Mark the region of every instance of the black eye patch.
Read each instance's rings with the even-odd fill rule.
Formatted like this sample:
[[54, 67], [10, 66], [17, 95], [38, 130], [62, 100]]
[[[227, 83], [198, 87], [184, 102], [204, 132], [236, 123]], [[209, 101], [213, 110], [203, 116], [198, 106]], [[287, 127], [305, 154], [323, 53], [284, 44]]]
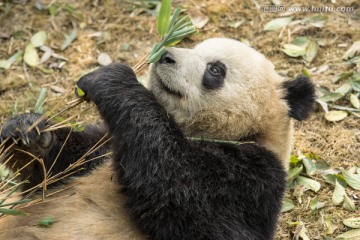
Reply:
[[219, 61], [215, 61], [217, 62], [212, 62], [207, 64], [206, 69], [203, 76], [202, 83], [202, 84], [206, 89], [211, 90], [217, 89], [223, 86], [225, 77], [226, 77], [226, 69], [227, 71], [225, 64]]

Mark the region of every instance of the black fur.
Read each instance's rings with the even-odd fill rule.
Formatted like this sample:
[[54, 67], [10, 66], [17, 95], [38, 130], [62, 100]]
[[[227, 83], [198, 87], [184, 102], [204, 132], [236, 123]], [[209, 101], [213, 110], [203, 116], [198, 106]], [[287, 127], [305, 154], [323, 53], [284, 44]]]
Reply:
[[[268, 150], [255, 144], [241, 144], [217, 143], [206, 141], [190, 141], [185, 138], [180, 128], [166, 111], [156, 100], [152, 93], [139, 84], [133, 72], [129, 67], [119, 64], [111, 64], [81, 78], [77, 85], [86, 93], [86, 99], [95, 102], [112, 136], [113, 163], [119, 182], [123, 187], [123, 192], [127, 197], [127, 204], [130, 215], [139, 228], [151, 239], [156, 240], [269, 240], [273, 238], [286, 184], [286, 174], [279, 159]], [[61, 159], [62, 164], [53, 169], [53, 175], [75, 160], [80, 153], [84, 153], [103, 132], [95, 129], [88, 128], [84, 131], [71, 136], [71, 144], [67, 144]], [[67, 135], [65, 130], [57, 130], [52, 134], [56, 134], [56, 140], [48, 149], [49, 155], [45, 154], [46, 162], [51, 163]], [[16, 119], [26, 119], [28, 115], [22, 115]]]
[[204, 88], [210, 90], [214, 90], [220, 88], [224, 85], [224, 81], [226, 76], [226, 69], [227, 71], [226, 65], [219, 61], [214, 62], [208, 63], [205, 71], [203, 75], [202, 84]]
[[152, 239], [192, 239], [236, 239], [267, 240], [272, 239], [280, 209], [286, 181], [284, 169], [276, 156], [264, 148], [253, 144], [236, 145], [194, 141], [188, 141], [174, 121], [149, 91], [139, 84], [134, 73], [129, 67], [119, 64], [111, 64], [83, 77], [77, 85], [87, 93], [87, 97], [96, 104], [113, 137], [114, 162], [120, 183], [125, 187], [124, 192], [128, 197], [129, 212], [140, 229]]
[[304, 76], [298, 76], [295, 80], [283, 82], [283, 87], [287, 90], [285, 98], [290, 108], [289, 111], [289, 115], [293, 118], [301, 121], [306, 119], [313, 110], [315, 101], [315, 89], [313, 84], [308, 77]]
[[[10, 137], [19, 143], [13, 147], [11, 154], [14, 154], [15, 166], [10, 161], [9, 166], [11, 166], [16, 170], [26, 164], [33, 159], [30, 155], [17, 150], [20, 149], [31, 153], [36, 156], [38, 156], [44, 160], [44, 164], [48, 175], [52, 176], [63, 171], [72, 164], [79, 159], [104, 136], [107, 130], [104, 126], [94, 126], [90, 125], [86, 127], [84, 131], [80, 132], [73, 132], [68, 128], [63, 128], [50, 132], [41, 132], [48, 126], [52, 124], [51, 122], [47, 123], [45, 118], [36, 125], [41, 134], [34, 128], [29, 133], [28, 129], [42, 116], [39, 114], [31, 113], [17, 116], [5, 124], [0, 135], [0, 139], [5, 139]], [[44, 173], [39, 161], [34, 161], [31, 165], [24, 169], [19, 176], [21, 180], [28, 180], [29, 183], [24, 185], [24, 190], [28, 189], [42, 182], [44, 178]], [[83, 174], [91, 170], [104, 160], [104, 158], [99, 158], [95, 160], [87, 162], [80, 166], [82, 170], [73, 175]], [[110, 142], [102, 146], [84, 159], [91, 159], [107, 152], [110, 146]], [[64, 146], [60, 154], [51, 171], [48, 172], [61, 149], [64, 144]], [[47, 145], [43, 144], [45, 137], [53, 140]], [[71, 131], [70, 139], [64, 143], [70, 131]], [[12, 142], [7, 140], [6, 147], [9, 147]]]

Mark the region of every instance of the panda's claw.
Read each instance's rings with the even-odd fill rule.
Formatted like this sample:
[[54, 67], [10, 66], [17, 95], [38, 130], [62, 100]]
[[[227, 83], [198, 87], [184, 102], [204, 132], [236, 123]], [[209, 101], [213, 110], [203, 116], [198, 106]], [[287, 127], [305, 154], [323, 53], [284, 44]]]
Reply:
[[1, 142], [7, 139], [7, 138], [11, 138], [13, 142], [17, 145], [21, 144], [25, 146], [29, 147], [33, 145], [37, 145], [40, 140], [41, 132], [45, 127], [44, 121], [42, 121], [36, 126], [33, 129], [29, 130], [29, 127], [33, 125], [41, 116], [40, 114], [29, 113], [31, 114], [23, 114], [16, 117], [10, 120], [4, 124], [1, 134]]

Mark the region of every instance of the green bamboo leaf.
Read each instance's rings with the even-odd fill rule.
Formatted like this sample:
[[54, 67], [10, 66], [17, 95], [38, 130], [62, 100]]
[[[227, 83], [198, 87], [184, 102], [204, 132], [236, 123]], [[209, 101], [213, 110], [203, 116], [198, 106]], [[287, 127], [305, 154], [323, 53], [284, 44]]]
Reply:
[[357, 218], [352, 218], [344, 219], [343, 221], [344, 225], [345, 225], [352, 228], [360, 228], [360, 217], [355, 217]]
[[299, 176], [300, 172], [301, 173], [303, 169], [303, 165], [300, 165], [291, 169], [290, 170], [288, 176], [288, 181], [290, 182]]
[[292, 200], [290, 199], [285, 198], [283, 201], [282, 208], [281, 212], [286, 212], [291, 210], [294, 209], [294, 205]]
[[161, 37], [165, 36], [165, 35], [168, 30], [169, 25], [170, 21], [171, 11], [171, 0], [162, 0], [158, 18], [157, 25], [158, 32], [160, 36]]
[[22, 182], [17, 185], [19, 186], [14, 187], [10, 192], [6, 194], [5, 199], [4, 197], [1, 201], [0, 199], [0, 206], [2, 206], [2, 205], [6, 200], [6, 199], [16, 192], [23, 183], [24, 183], [26, 182]]
[[319, 46], [318, 45], [317, 41], [313, 39], [309, 39], [309, 41], [306, 47], [306, 51], [304, 56], [303, 56], [306, 61], [310, 63], [313, 61], [317, 54]]
[[304, 46], [300, 46], [292, 44], [284, 44], [284, 46], [282, 50], [285, 54], [291, 57], [297, 57], [305, 55], [306, 51], [306, 47]]
[[65, 39], [61, 47], [61, 49], [62, 51], [66, 49], [77, 37], [77, 29], [74, 28], [70, 34], [69, 35], [65, 35]]
[[316, 170], [316, 166], [314, 162], [310, 159], [306, 157], [305, 156], [302, 160], [303, 163], [306, 169], [306, 174], [310, 176], [314, 174]]
[[178, 30], [182, 28], [185, 25], [183, 24], [187, 24], [189, 21], [191, 24], [191, 21], [189, 17], [187, 16], [185, 16], [176, 21], [173, 27], [174, 30]]
[[184, 20], [186, 20], [185, 22], [180, 25], [180, 24], [175, 26], [174, 29], [176, 31], [182, 30], [188, 27], [192, 26], [192, 23], [189, 17], [187, 15]]
[[1, 214], [10, 215], [26, 215], [26, 212], [20, 210], [12, 209], [4, 208], [0, 208], [0, 212]]
[[332, 111], [334, 110], [330, 111], [326, 113], [325, 112], [325, 116], [326, 120], [333, 122], [340, 121], [344, 119], [348, 116], [348, 112], [344, 111]]
[[358, 81], [353, 81], [352, 84], [352, 88], [356, 91], [360, 92], [360, 80], [356, 80]]
[[335, 92], [331, 93], [329, 93], [324, 95], [320, 97], [321, 100], [325, 102], [334, 102], [338, 100], [344, 96], [343, 94]]
[[149, 60], [160, 48], [160, 44], [156, 42], [150, 52], [148, 58]]
[[353, 188], [357, 190], [360, 190], [360, 175], [358, 174], [354, 174], [347, 171], [343, 169], [340, 169], [347, 183]]
[[54, 71], [52, 68], [48, 68], [44, 66], [40, 65], [39, 65], [35, 67], [38, 67], [36, 68], [47, 74], [51, 74], [55, 72]]
[[50, 16], [55, 16], [57, 13], [59, 9], [58, 6], [57, 6], [55, 4], [51, 5], [48, 9], [48, 13], [49, 11]]
[[175, 45], [186, 37], [192, 34], [197, 32], [196, 28], [195, 27], [191, 27], [187, 29], [186, 28], [186, 32], [185, 30], [182, 34], [180, 34], [175, 37], [170, 38], [165, 42], [164, 43], [165, 46], [173, 46]]
[[160, 49], [148, 59], [150, 63], [154, 63], [158, 61], [165, 52], [165, 50], [166, 52], [165, 47], [163, 47]]
[[352, 86], [348, 83], [346, 83], [344, 84], [335, 90], [336, 93], [341, 93], [339, 94], [345, 95], [350, 92], [351, 92], [352, 88]]
[[38, 224], [41, 227], [50, 227], [56, 222], [53, 217], [45, 217], [41, 219]]
[[44, 45], [46, 40], [47, 40], [47, 35], [45, 31], [40, 31], [38, 32], [32, 36], [31, 41], [32, 45], [35, 47], [39, 47]]
[[172, 16], [168, 27], [169, 27], [169, 29], [173, 28], [174, 25], [178, 18], [181, 11], [181, 8], [177, 7], [176, 8]]
[[336, 237], [336, 239], [342, 239], [351, 240], [355, 240], [360, 238], [360, 229], [354, 229], [349, 231], [348, 231]]
[[38, 65], [40, 61], [38, 53], [34, 46], [30, 43], [26, 46], [24, 56], [24, 59], [25, 63], [32, 67]]
[[11, 65], [9, 61], [4, 59], [0, 59], [0, 68], [7, 69], [8, 69], [12, 66]]
[[345, 72], [343, 73], [342, 73], [336, 76], [332, 82], [335, 83], [336, 83], [340, 81], [348, 78], [352, 76], [353, 74], [353, 72]]
[[325, 202], [320, 202], [317, 196], [315, 198], [311, 200], [310, 205], [311, 210], [314, 211], [322, 208], [325, 207]]
[[9, 69], [14, 62], [21, 60], [22, 56], [21, 57], [22, 52], [21, 51], [17, 51], [16, 53], [11, 56], [11, 57], [6, 60], [4, 59], [0, 59], [0, 68], [7, 69]]
[[[335, 229], [332, 224], [331, 219], [331, 217], [329, 216], [325, 216], [325, 220], [326, 234], [330, 235], [331, 233], [332, 235]], [[326, 236], [324, 240], [332, 240], [332, 238], [326, 238]]]
[[336, 181], [337, 182], [342, 186], [345, 188], [347, 187], [347, 184], [344, 178], [341, 174], [323, 174], [321, 175], [326, 181], [327, 182], [333, 185], [336, 185]]
[[278, 30], [289, 24], [292, 20], [293, 18], [291, 15], [290, 17], [286, 17], [278, 18], [272, 20], [265, 24], [264, 29], [266, 31], [273, 31]]
[[359, 99], [355, 94], [351, 94], [350, 97], [350, 101], [353, 106], [357, 109], [360, 109], [360, 103]]
[[315, 192], [318, 192], [320, 190], [321, 186], [322, 185], [318, 182], [312, 179], [300, 176], [299, 175], [296, 179], [298, 183], [298, 184], [302, 185], [311, 190]]
[[8, 59], [6, 60], [12, 64], [16, 62], [16, 61], [20, 61], [22, 57], [22, 55], [21, 57], [22, 51], [18, 51], [14, 54]]
[[308, 231], [305, 227], [305, 226], [300, 220], [301, 225], [300, 226], [301, 228], [298, 234], [299, 237], [303, 240], [310, 240], [310, 239], [307, 235]]
[[316, 27], [321, 28], [319, 27], [324, 27], [326, 24], [328, 20], [328, 17], [325, 15], [315, 15], [304, 19], [304, 21]]
[[295, 44], [294, 45], [306, 47], [310, 39], [309, 37], [304, 36], [302, 37], [296, 37], [293, 41], [292, 39], [291, 44]]
[[173, 38], [177, 38], [179, 36], [185, 35], [189, 33], [190, 32], [192, 32], [194, 28], [185, 28], [187, 29], [182, 29], [175, 31], [172, 35]]
[[360, 41], [355, 41], [350, 48], [346, 51], [342, 57], [344, 59], [352, 58], [360, 54]]
[[[360, 71], [357, 71], [356, 73], [355, 71], [351, 78], [353, 81], [360, 81]], [[360, 57], [360, 56], [356, 57], [359, 58], [359, 59], [360, 60]], [[360, 61], [357, 61], [359, 62], [356, 63], [360, 63]]]
[[290, 158], [290, 163], [293, 167], [294, 166], [301, 161], [300, 160], [298, 157], [297, 157], [293, 155], [291, 155]]
[[332, 196], [332, 200], [335, 205], [338, 205], [344, 201], [345, 191], [345, 189], [336, 179], [335, 183], [336, 181], [335, 185], [335, 189]]
[[163, 39], [160, 45], [160, 47], [165, 46], [170, 46], [166, 44], [169, 40], [169, 39], [174, 37], [176, 34], [173, 32], [181, 30], [186, 27], [190, 27], [192, 24], [192, 23], [188, 17], [189, 16], [186, 16], [177, 21], [173, 27], [169, 28], [169, 30], [168, 32]]
[[76, 90], [78, 97], [84, 97], [85, 95], [85, 93], [80, 87], [76, 86]]
[[46, 88], [41, 88], [37, 101], [34, 108], [34, 112], [37, 113], [41, 113], [41, 115], [44, 111], [43, 110], [43, 106], [44, 104], [47, 91]]
[[31, 201], [31, 199], [23, 199], [21, 200], [9, 203], [3, 204], [0, 206], [2, 207], [16, 205], [24, 203], [27, 203]]

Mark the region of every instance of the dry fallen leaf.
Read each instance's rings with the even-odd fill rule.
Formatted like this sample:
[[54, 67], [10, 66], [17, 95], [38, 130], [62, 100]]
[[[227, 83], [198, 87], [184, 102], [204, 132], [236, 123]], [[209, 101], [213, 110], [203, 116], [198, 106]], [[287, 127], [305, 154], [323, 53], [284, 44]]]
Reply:
[[344, 119], [348, 116], [348, 112], [344, 111], [330, 111], [326, 113], [325, 112], [325, 116], [326, 120], [334, 122], [343, 120]]
[[350, 97], [350, 101], [353, 106], [358, 109], [360, 109], [360, 103], [359, 99], [355, 94], [351, 94]]
[[189, 11], [189, 16], [193, 24], [199, 29], [203, 28], [209, 21], [209, 17], [208, 17], [201, 12], [201, 11], [197, 9], [194, 9]]
[[360, 55], [360, 41], [355, 41], [352, 45], [344, 54], [342, 58], [346, 60], [346, 59], [354, 57], [358, 55]]
[[264, 29], [266, 31], [273, 31], [281, 29], [291, 22], [293, 17], [291, 16], [289, 17], [277, 18], [272, 20], [265, 24]]
[[352, 228], [360, 228], [360, 217], [355, 217], [357, 218], [352, 218], [344, 219], [343, 221], [344, 225], [345, 225]]
[[100, 53], [97, 59], [98, 63], [103, 66], [105, 66], [111, 64], [113, 62], [110, 56], [106, 53]]
[[60, 86], [55, 85], [51, 85], [50, 88], [53, 92], [58, 93], [64, 93], [66, 91], [65, 88], [64, 88]]
[[45, 31], [40, 31], [38, 32], [32, 36], [31, 41], [32, 45], [36, 48], [37, 47], [43, 46], [44, 45], [46, 40], [47, 40], [47, 35]]
[[26, 47], [25, 49], [24, 58], [25, 63], [29, 65], [30, 66], [34, 66], [38, 65], [40, 61], [39, 56], [36, 49], [32, 44], [33, 43], [29, 43]]

